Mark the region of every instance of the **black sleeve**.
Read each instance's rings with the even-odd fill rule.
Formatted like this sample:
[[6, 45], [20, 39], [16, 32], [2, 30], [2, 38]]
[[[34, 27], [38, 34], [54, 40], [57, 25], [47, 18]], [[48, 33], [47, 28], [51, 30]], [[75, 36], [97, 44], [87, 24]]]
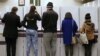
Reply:
[[55, 18], [55, 22], [52, 24], [56, 26], [58, 21], [58, 14], [55, 12], [54, 16], [55, 14], [54, 18], [55, 16], [54, 20]]
[[77, 31], [78, 27], [75, 21], [74, 22], [74, 28], [75, 34]]
[[45, 26], [46, 22], [46, 13], [43, 13], [42, 18], [42, 26], [45, 30], [46, 24]]
[[36, 16], [37, 20], [39, 20], [40, 22], [41, 18], [40, 16], [36, 11]]
[[26, 14], [25, 16], [22, 22], [21, 21], [22, 27], [23, 25], [26, 29], [26, 24], [27, 20], [26, 19]]
[[3, 22], [1, 23], [5, 23], [7, 18], [7, 14], [9, 13], [6, 13], [1, 21]]
[[95, 25], [96, 24], [92, 23], [92, 27], [95, 32]]
[[20, 21], [20, 17], [18, 16], [17, 26], [20, 27], [22, 26]]
[[75, 36], [77, 31], [78, 27], [75, 21], [71, 22], [73, 23], [73, 36]]
[[57, 15], [57, 21], [58, 19], [58, 13]]

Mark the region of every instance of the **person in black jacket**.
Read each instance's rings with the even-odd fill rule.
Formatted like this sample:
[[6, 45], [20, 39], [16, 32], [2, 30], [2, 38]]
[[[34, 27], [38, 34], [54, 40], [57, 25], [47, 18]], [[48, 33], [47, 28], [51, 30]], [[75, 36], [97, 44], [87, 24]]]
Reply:
[[18, 9], [17, 7], [13, 7], [11, 11], [12, 12], [7, 12], [4, 16], [2, 20], [2, 23], [6, 24], [5, 25], [3, 33], [3, 35], [5, 38], [5, 39], [7, 46], [6, 45], [7, 51], [7, 56], [15, 56], [16, 54], [16, 43], [18, 35], [18, 27], [21, 27], [20, 20], [20, 18], [16, 13]]
[[55, 56], [56, 51], [56, 47], [57, 33], [56, 35], [57, 29], [57, 25], [58, 15], [53, 9], [53, 3], [51, 2], [50, 1], [47, 5], [47, 11], [43, 13], [42, 20], [42, 26], [44, 30], [43, 39], [44, 43], [43, 41], [45, 47], [46, 55], [47, 56], [51, 56], [49, 55], [54, 56]]
[[[38, 56], [38, 35], [37, 28], [38, 30], [37, 24], [36, 24], [39, 19], [40, 22], [41, 18], [37, 11], [36, 10], [35, 12], [36, 8], [35, 6], [31, 6], [29, 13], [25, 15], [23, 22], [22, 20], [22, 24], [26, 29], [26, 37], [27, 43], [26, 56], [29, 56], [31, 46], [32, 48], [33, 46], [34, 51], [34, 55], [37, 56]], [[26, 23], [27, 23], [27, 24], [26, 25]]]

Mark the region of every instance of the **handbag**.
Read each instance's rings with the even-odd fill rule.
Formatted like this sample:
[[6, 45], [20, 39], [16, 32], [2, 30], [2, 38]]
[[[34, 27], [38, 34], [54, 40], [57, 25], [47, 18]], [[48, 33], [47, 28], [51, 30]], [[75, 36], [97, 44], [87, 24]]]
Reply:
[[80, 35], [80, 39], [83, 44], [88, 44], [88, 40], [86, 34], [87, 33], [81, 33]]
[[73, 36], [72, 39], [72, 44], [77, 44], [77, 40], [75, 36]]

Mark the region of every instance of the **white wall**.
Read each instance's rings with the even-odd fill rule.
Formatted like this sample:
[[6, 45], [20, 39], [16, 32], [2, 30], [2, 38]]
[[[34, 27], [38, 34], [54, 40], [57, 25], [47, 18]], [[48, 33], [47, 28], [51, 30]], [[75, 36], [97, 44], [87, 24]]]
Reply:
[[41, 3], [42, 6], [46, 6], [48, 2], [53, 2], [54, 4], [54, 6], [70, 6], [68, 5], [74, 6], [79, 5], [73, 0], [58, 0], [60, 1], [56, 0], [42, 0]]
[[[98, 0], [95, 0], [94, 2], [87, 3], [83, 5], [80, 5], [79, 3], [75, 2], [75, 0], [59, 0], [59, 1], [58, 0], [41, 0], [41, 6], [46, 6], [48, 2], [53, 2], [53, 3], [55, 7], [60, 7], [60, 6], [97, 6], [98, 3], [100, 4], [100, 0], [99, 0], [99, 3]], [[1, 15], [3, 17], [3, 16], [5, 12], [10, 11], [11, 8], [14, 6], [18, 6], [20, 12], [17, 13], [21, 16], [21, 18], [23, 18], [22, 16], [23, 16], [21, 13], [23, 13], [23, 7], [22, 6], [18, 6], [18, 0], [13, 0], [13, 1], [12, 0], [7, 0], [6, 2], [0, 2], [0, 13], [3, 14]], [[30, 0], [25, 0], [25, 6], [30, 6]], [[21, 15], [20, 14], [21, 14]]]
[[[46, 6], [48, 2], [53, 2], [54, 4], [54, 6], [81, 6], [83, 5], [78, 2], [75, 2], [78, 0], [58, 0], [60, 1], [56, 0], [42, 0], [41, 2], [41, 6]], [[98, 4], [98, 0], [93, 1], [95, 2], [90, 2], [87, 4], [87, 3], [84, 5], [82, 6], [89, 6], [87, 5], [91, 6], [97, 6]]]
[[[0, 2], [0, 13], [2, 14], [1, 17], [3, 17], [3, 16], [6, 12], [10, 12], [12, 7], [15, 6], [17, 6], [19, 9], [18, 15], [20, 15], [22, 19], [23, 7], [22, 6], [18, 6], [18, 0], [12, 0], [14, 1], [10, 0], [8, 0], [4, 2]], [[30, 2], [29, 0], [25, 0], [25, 6], [29, 6], [30, 5], [29, 1]]]

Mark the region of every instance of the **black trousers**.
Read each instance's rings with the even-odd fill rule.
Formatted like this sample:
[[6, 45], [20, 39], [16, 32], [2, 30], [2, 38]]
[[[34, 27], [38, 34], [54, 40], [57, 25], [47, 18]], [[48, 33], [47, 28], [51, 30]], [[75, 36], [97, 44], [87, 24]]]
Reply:
[[83, 44], [83, 46], [85, 50], [85, 56], [92, 56], [92, 49], [93, 43], [91, 39], [89, 42], [89, 44]]
[[65, 52], [66, 56], [69, 56], [70, 53], [70, 56], [73, 56], [73, 45], [72, 44], [70, 45], [65, 45]]
[[14, 38], [6, 37], [5, 36], [6, 46], [7, 56], [15, 56], [16, 54], [16, 42], [17, 38], [12, 37]]

